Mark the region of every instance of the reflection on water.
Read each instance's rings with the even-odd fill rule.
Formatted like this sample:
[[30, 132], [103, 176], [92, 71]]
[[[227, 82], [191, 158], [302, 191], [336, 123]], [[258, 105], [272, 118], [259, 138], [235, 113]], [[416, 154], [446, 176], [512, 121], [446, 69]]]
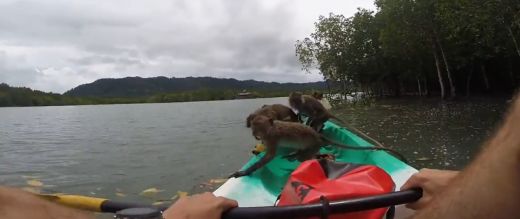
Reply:
[[334, 112], [341, 119], [354, 125], [382, 143], [403, 153], [415, 168], [439, 168], [460, 169], [468, 163], [479, 149], [481, 144], [492, 132], [501, 118], [506, 106], [506, 101], [502, 99], [484, 99], [476, 101], [454, 102], [439, 103], [437, 99], [433, 100], [408, 99], [404, 100], [381, 100], [369, 106], [350, 106], [338, 108]]

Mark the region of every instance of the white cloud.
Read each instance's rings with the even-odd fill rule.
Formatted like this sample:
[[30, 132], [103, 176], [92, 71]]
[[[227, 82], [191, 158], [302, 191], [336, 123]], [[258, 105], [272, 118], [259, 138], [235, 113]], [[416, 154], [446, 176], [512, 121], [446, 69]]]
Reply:
[[41, 1], [37, 0], [14, 1], [0, 0], [0, 77], [0, 81], [19, 86], [25, 86], [46, 91], [63, 92], [80, 84], [108, 77], [140, 76], [144, 77], [157, 76], [177, 77], [194, 76], [232, 77], [240, 79], [250, 79], [285, 82], [302, 82], [322, 80], [319, 74], [306, 74], [302, 72], [294, 54], [294, 42], [305, 37], [313, 31], [313, 24], [319, 15], [326, 15], [330, 12], [352, 16], [358, 7], [373, 8], [372, 1], [358, 0], [326, 0], [322, 1], [306, 0], [205, 0], [152, 1], [120, 0], [115, 1], [97, 0], [86, 1], [54, 0]]

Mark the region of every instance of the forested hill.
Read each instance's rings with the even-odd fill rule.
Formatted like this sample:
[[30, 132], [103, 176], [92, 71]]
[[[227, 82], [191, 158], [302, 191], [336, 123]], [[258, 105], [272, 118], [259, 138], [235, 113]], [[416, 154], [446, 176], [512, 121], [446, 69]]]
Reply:
[[82, 97], [141, 97], [164, 93], [185, 92], [189, 91], [206, 90], [233, 91], [238, 93], [243, 90], [254, 91], [262, 93], [285, 92], [316, 89], [323, 89], [327, 86], [324, 82], [304, 83], [287, 83], [265, 82], [251, 80], [241, 81], [234, 79], [227, 79], [207, 77], [168, 78], [164, 77], [143, 78], [139, 77], [129, 77], [117, 79], [100, 79], [92, 83], [81, 85], [66, 92], [64, 95]]
[[164, 77], [148, 78], [131, 77], [133, 78], [109, 79], [101, 79], [89, 84], [79, 86], [63, 94], [49, 93], [22, 87], [12, 87], [6, 84], [0, 82], [0, 107], [5, 106], [36, 106], [69, 105], [111, 104], [144, 103], [182, 102], [191, 101], [222, 100], [235, 99], [240, 92], [244, 89], [251, 93], [248, 97], [258, 98], [259, 97], [277, 97], [286, 96], [293, 91], [300, 91], [309, 92], [317, 90], [324, 91], [326, 86], [325, 82], [303, 83], [279, 83], [261, 82], [252, 80], [244, 81], [240, 81], [233, 79], [220, 79], [207, 77], [199, 78], [168, 78]]
[[4, 83], [0, 83], [0, 107], [7, 106], [38, 106], [61, 105], [91, 104], [96, 103], [92, 101], [89, 102], [76, 98], [65, 96], [60, 94], [44, 92], [28, 88], [12, 87]]

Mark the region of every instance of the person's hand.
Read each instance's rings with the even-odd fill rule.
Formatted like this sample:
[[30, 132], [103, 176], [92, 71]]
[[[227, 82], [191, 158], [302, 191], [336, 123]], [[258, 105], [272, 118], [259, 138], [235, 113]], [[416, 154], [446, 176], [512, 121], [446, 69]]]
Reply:
[[448, 185], [455, 177], [459, 173], [458, 171], [444, 170], [427, 169], [425, 168], [414, 174], [410, 178], [401, 188], [401, 190], [405, 190], [419, 187], [423, 189], [423, 197], [416, 202], [412, 203], [406, 205], [406, 207], [416, 210], [423, 208], [428, 205], [431, 201], [434, 195], [438, 193]]
[[229, 199], [222, 197], [216, 197], [211, 193], [207, 192], [205, 193], [181, 198], [171, 206], [163, 213], [163, 217], [166, 219], [220, 219], [223, 212], [238, 206], [238, 203], [234, 200]]

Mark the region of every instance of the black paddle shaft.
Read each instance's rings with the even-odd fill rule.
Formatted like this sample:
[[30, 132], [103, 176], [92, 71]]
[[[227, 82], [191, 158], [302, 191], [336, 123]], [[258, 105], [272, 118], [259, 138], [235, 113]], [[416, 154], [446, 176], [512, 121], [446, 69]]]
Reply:
[[345, 213], [368, 210], [397, 205], [414, 202], [422, 197], [422, 189], [412, 189], [404, 191], [394, 192], [382, 195], [359, 198], [341, 201], [332, 202], [327, 206], [320, 204], [301, 205], [277, 207], [241, 207], [232, 209], [225, 213], [222, 218], [227, 219], [264, 219], [262, 218], [279, 219], [296, 218], [305, 217], [320, 216], [327, 212], [331, 214]]
[[[225, 213], [222, 218], [227, 219], [261, 219], [265, 218], [276, 219], [282, 219], [304, 217], [320, 216], [326, 213], [334, 214], [341, 213], [345, 213], [368, 210], [397, 205], [414, 202], [422, 197], [422, 189], [410, 189], [412, 190], [401, 191], [380, 195], [333, 202], [329, 203], [327, 207], [322, 204], [301, 205], [278, 207], [240, 207], [232, 209]], [[101, 210], [103, 212], [115, 213], [118, 211], [131, 208], [155, 208], [162, 211], [166, 210], [168, 206], [153, 206], [134, 203], [117, 202], [108, 200], [102, 203]]]

